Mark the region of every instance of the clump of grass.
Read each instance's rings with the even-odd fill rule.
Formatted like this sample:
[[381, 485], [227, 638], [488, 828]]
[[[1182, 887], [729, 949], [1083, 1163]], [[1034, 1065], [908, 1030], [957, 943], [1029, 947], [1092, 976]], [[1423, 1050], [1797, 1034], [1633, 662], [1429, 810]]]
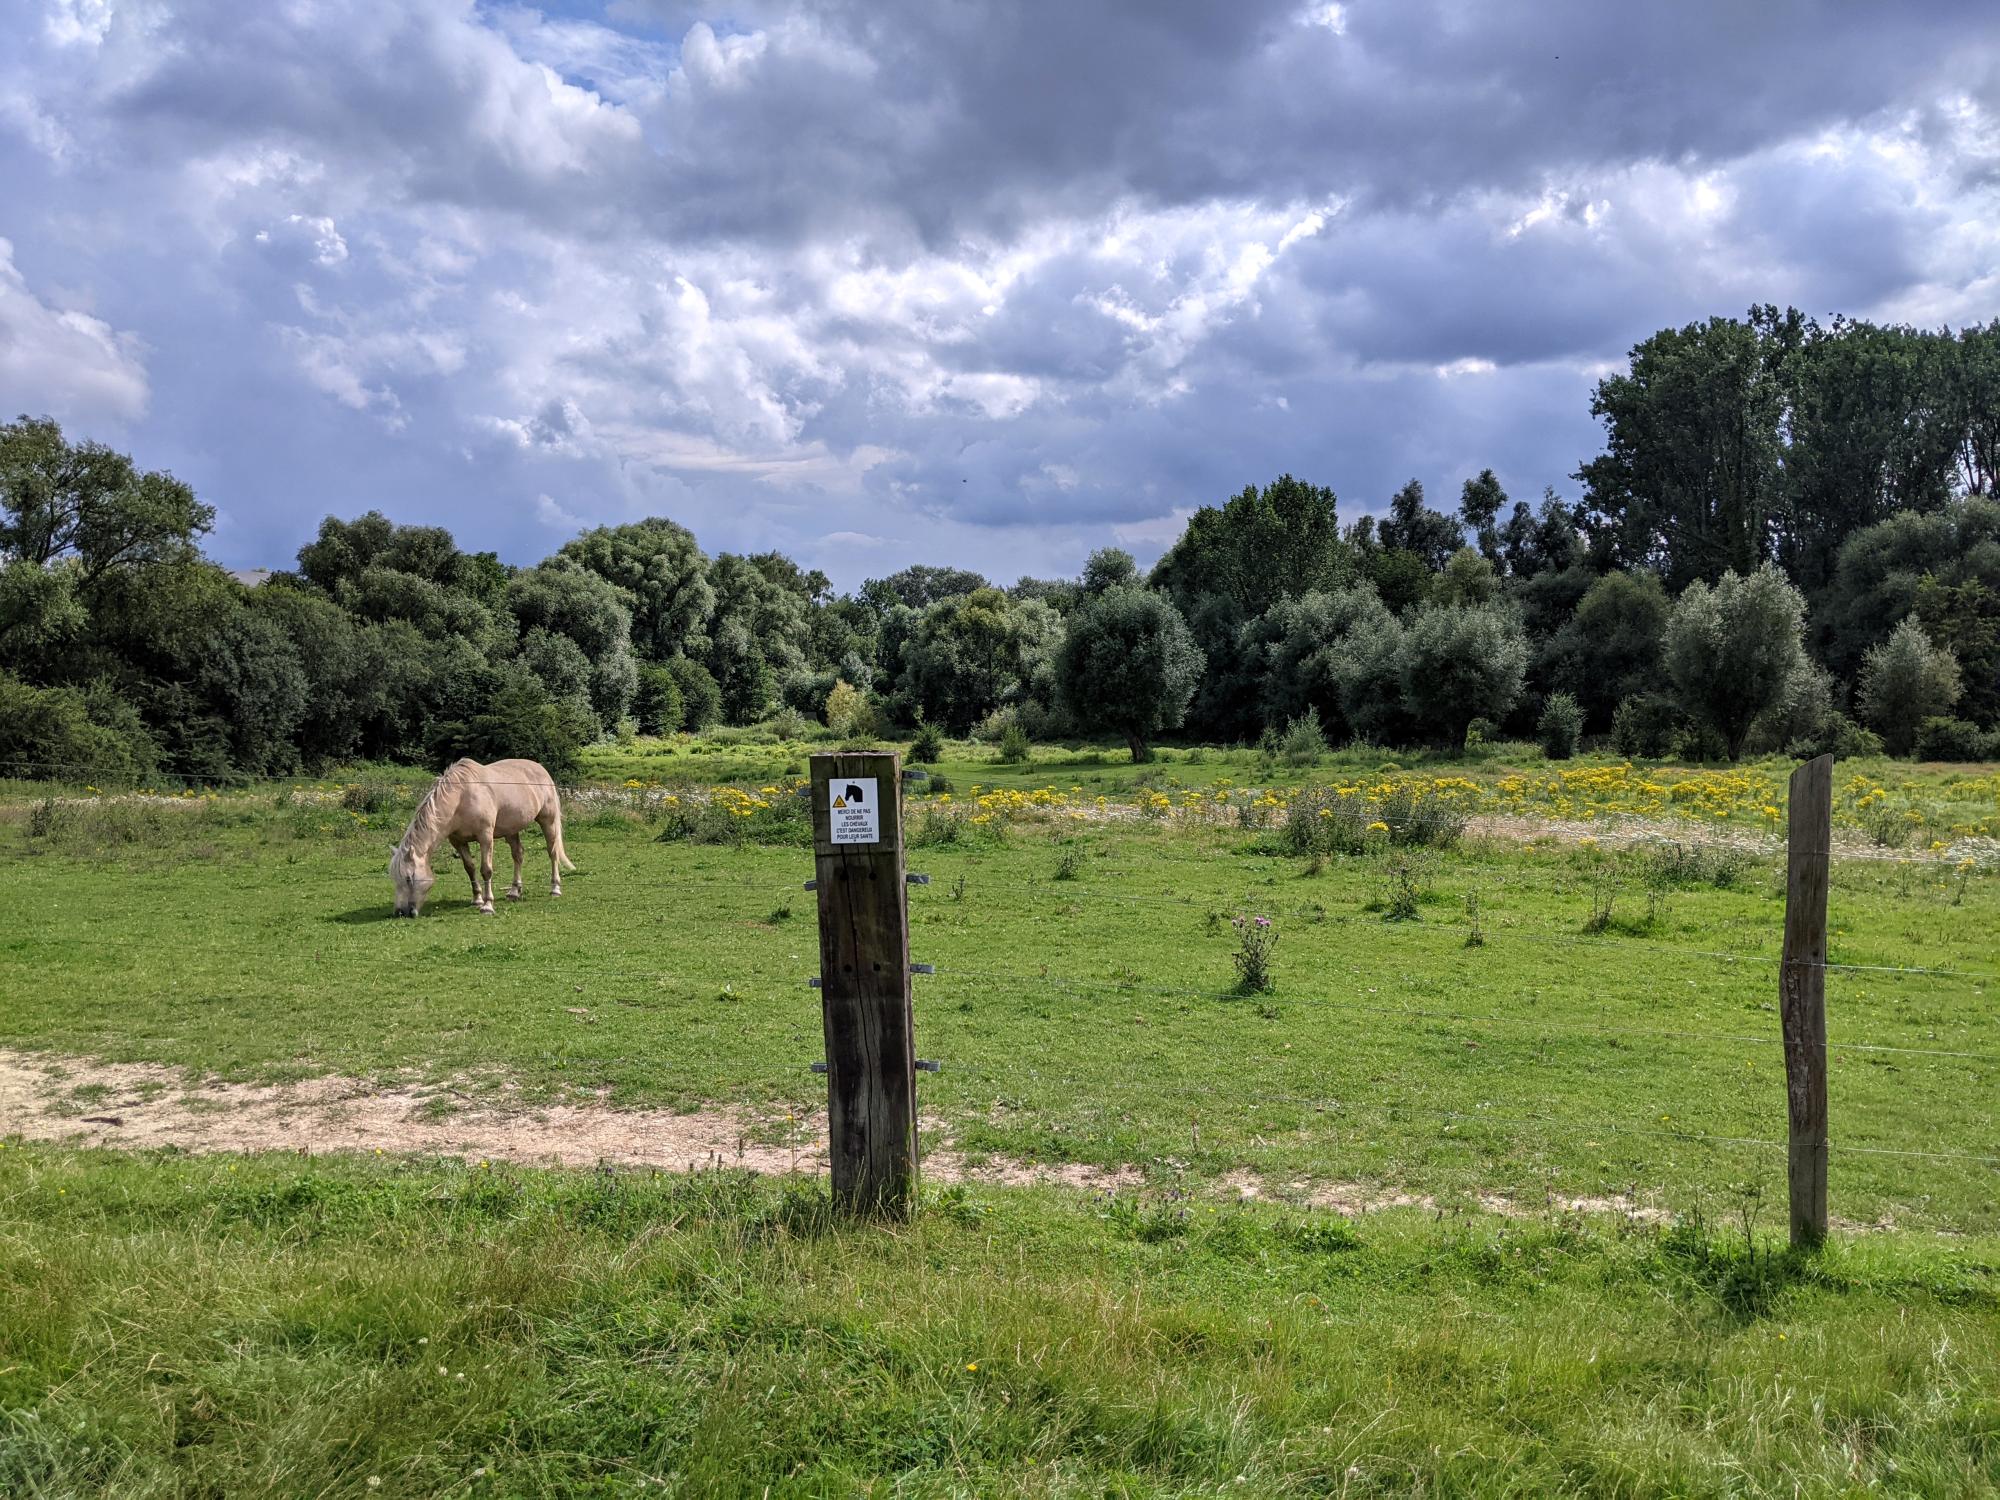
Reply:
[[1238, 947], [1232, 958], [1238, 977], [1238, 991], [1246, 995], [1272, 992], [1276, 985], [1274, 953], [1280, 935], [1271, 919], [1263, 915], [1239, 916], [1231, 918], [1238, 940]]
[[1051, 878], [1057, 881], [1071, 881], [1077, 879], [1083, 871], [1087, 850], [1080, 844], [1072, 842], [1061, 847], [1056, 865]]
[[1659, 890], [1708, 886], [1724, 890], [1732, 887], [1750, 865], [1750, 856], [1740, 848], [1724, 843], [1661, 839], [1650, 841], [1640, 847], [1640, 857], [1647, 886]]
[[1424, 872], [1411, 859], [1390, 860], [1383, 868], [1385, 890], [1381, 902], [1385, 921], [1414, 921], [1420, 919], [1420, 903], [1425, 887]]
[[1604, 933], [1612, 924], [1617, 893], [1615, 883], [1600, 879], [1592, 882], [1590, 891], [1591, 899], [1591, 910], [1582, 927], [1584, 933], [1594, 935]]
[[397, 790], [393, 784], [371, 780], [347, 785], [343, 788], [340, 803], [343, 810], [369, 815], [385, 811], [395, 806], [398, 800]]

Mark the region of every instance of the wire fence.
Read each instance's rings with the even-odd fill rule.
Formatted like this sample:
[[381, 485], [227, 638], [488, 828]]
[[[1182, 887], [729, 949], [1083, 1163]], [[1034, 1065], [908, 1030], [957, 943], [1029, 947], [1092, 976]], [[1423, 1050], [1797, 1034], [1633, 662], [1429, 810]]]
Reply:
[[[1571, 1116], [1561, 1110], [1440, 1109], [1410, 1092], [1357, 1097], [1331, 1083], [1319, 1094], [1295, 1094], [1256, 1089], [1231, 1091], [1230, 1105], [1281, 1106], [1349, 1121], [1361, 1114], [1383, 1119], [1420, 1118], [1509, 1129], [1519, 1138], [1565, 1133], [1659, 1139], [1729, 1150], [1784, 1151], [1783, 1140], [1682, 1126]], [[1717, 1029], [1616, 1025], [1574, 1017], [1371, 1003], [1348, 995], [1314, 992], [1284, 997], [1312, 1012], [1381, 1019], [1388, 1033], [1411, 1022], [1460, 1027], [1519, 1028], [1533, 1041], [1662, 1041], [1728, 1048], [1782, 1048], [1781, 1037]], [[935, 965], [934, 978], [942, 987], [1025, 988], [1198, 1000], [1218, 999], [1217, 988], [1129, 978], [963, 967], [948, 962]], [[1515, 943], [1767, 968], [1785, 963], [1782, 953], [1701, 948], [1646, 939], [1619, 940], [1498, 926], [1488, 929], [1483, 942], [1495, 948]], [[1018, 888], [1060, 903], [1251, 909], [1271, 901], [1269, 885], [1225, 896], [1102, 890], [1077, 882]], [[1968, 1049], [1866, 1040], [1828, 1039], [1829, 1052], [1995, 1066], [2000, 1054]], [[949, 1062], [945, 1085], [1016, 1093], [1024, 1082], [1045, 1083], [1048, 1075], [1030, 1059], [1004, 1072], [967, 1058]], [[1813, 966], [1838, 974], [1894, 976], [1982, 984], [2000, 979], [2000, 972], [1962, 967], [1829, 961]], [[1985, 1167], [2000, 1166], [2000, 1154], [1838, 1142], [1839, 1154]], [[564, 962], [562, 979], [647, 987], [675, 982], [672, 967]], [[225, 955], [229, 948], [182, 948], [163, 958], [155, 945], [94, 934], [86, 941], [92, 953], [159, 959], [189, 974], [199, 961]], [[410, 954], [363, 959], [348, 951], [335, 957], [342, 975], [372, 986], [412, 981]], [[526, 1061], [567, 1069], [656, 1068], [656, 1055], [575, 1053], [548, 1050]], [[798, 899], [799, 883], [751, 876], [733, 880], [710, 877], [704, 887], [728, 899], [755, 892], [757, 901]], [[1068, 1077], [1108, 1104], [1124, 1089], [1156, 1093], [1156, 1081], [1144, 1077], [1107, 1089], [1104, 1077]], [[333, 791], [344, 785], [332, 777], [248, 777], [243, 784], [310, 784]], [[1314, 925], [1381, 924], [1378, 917], [1320, 912]], [[90, 770], [46, 762], [0, 761], [0, 776], [9, 768]], [[335, 872], [341, 882], [387, 884], [380, 873]], [[433, 953], [422, 956], [453, 962], [478, 961], [479, 954]], [[805, 983], [802, 976], [773, 976], [773, 983]], [[1263, 1064], [1275, 1069], [1286, 1064], [1273, 1057]], [[15, 929], [16, 943], [34, 941]]]

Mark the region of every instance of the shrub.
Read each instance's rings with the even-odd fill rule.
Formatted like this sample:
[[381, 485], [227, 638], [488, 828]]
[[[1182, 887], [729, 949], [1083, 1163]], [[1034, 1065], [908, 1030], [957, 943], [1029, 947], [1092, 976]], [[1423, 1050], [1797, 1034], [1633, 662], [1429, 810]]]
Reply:
[[595, 738], [596, 724], [587, 703], [575, 697], [553, 698], [538, 679], [525, 670], [516, 670], [484, 708], [465, 722], [441, 725], [432, 747], [437, 760], [448, 761], [465, 755], [484, 762], [516, 757], [540, 761], [559, 782], [576, 776], [581, 745]]
[[1883, 745], [1880, 737], [1843, 714], [1835, 712], [1829, 714], [1816, 734], [1793, 742], [1786, 746], [1785, 753], [1790, 758], [1804, 760], [1829, 753], [1841, 759], [1869, 758], [1883, 755]]
[[1309, 705], [1304, 713], [1293, 718], [1286, 727], [1281, 744], [1281, 754], [1287, 763], [1295, 766], [1314, 765], [1328, 753], [1329, 748], [1317, 708]]
[[1466, 750], [1473, 750], [1491, 743], [1500, 738], [1500, 729], [1492, 720], [1482, 716], [1473, 718], [1467, 726], [1464, 743]]
[[997, 760], [1003, 763], [1025, 763], [1030, 759], [1031, 747], [1026, 731], [1018, 722], [1011, 721], [1006, 725], [1001, 738]]
[[1886, 641], [1865, 653], [1857, 698], [1863, 720], [1880, 734], [1890, 755], [1909, 755], [1925, 719], [1944, 715], [1957, 702], [1961, 692], [1961, 675], [1956, 657], [1949, 649], [1934, 647], [1920, 625], [1912, 617], [1899, 624]]
[[1327, 854], [1356, 854], [1383, 847], [1448, 848], [1458, 843], [1467, 820], [1440, 797], [1427, 795], [1418, 786], [1398, 785], [1377, 799], [1353, 795], [1343, 797], [1326, 787], [1304, 788], [1288, 804], [1278, 846], [1290, 856], [1305, 857]]
[[768, 721], [770, 729], [780, 741], [794, 741], [802, 738], [813, 728], [813, 721], [797, 710], [789, 706], [783, 706]]
[[830, 730], [844, 738], [873, 737], [877, 728], [875, 713], [866, 693], [842, 679], [837, 679], [825, 699], [825, 719]]
[[1915, 754], [1918, 759], [1934, 761], [1981, 761], [1996, 758], [2000, 753], [2000, 734], [1989, 733], [1964, 720], [1931, 715], [1924, 719], [1916, 737]]
[[920, 714], [917, 724], [911, 750], [911, 761], [921, 763], [934, 763], [943, 757], [943, 734], [936, 725], [924, 722]]
[[1580, 741], [1583, 725], [1583, 712], [1574, 696], [1560, 692], [1551, 695], [1546, 701], [1537, 724], [1537, 738], [1547, 758], [1553, 760], [1567, 760], [1575, 755]]
[[1619, 705], [1613, 716], [1611, 735], [1614, 747], [1621, 756], [1642, 759], [1660, 759], [1672, 755], [1679, 737], [1680, 713], [1669, 699], [1657, 694], [1641, 694], [1627, 699]]
[[832, 672], [816, 673], [802, 668], [789, 671], [780, 676], [778, 682], [778, 698], [783, 705], [803, 715], [817, 718], [838, 680]]
[[684, 712], [681, 688], [672, 671], [659, 663], [643, 662], [637, 666], [638, 685], [633, 704], [633, 714], [641, 733], [657, 736], [671, 735], [681, 727]]
[[678, 686], [683, 704], [682, 727], [695, 733], [708, 728], [720, 721], [722, 709], [721, 690], [715, 678], [704, 666], [686, 657], [675, 657], [667, 665]]
[[1514, 614], [1498, 606], [1452, 606], [1431, 607], [1417, 615], [1406, 630], [1399, 662], [1403, 706], [1431, 742], [1454, 748], [1464, 743], [1466, 728], [1475, 716], [1503, 719], [1518, 699], [1525, 679], [1528, 650], [1522, 627]]
[[105, 783], [136, 783], [155, 774], [160, 752], [133, 709], [118, 701], [107, 689], [82, 692], [67, 687], [37, 688], [0, 672], [0, 776]]
[[1780, 702], [1787, 684], [1803, 658], [1804, 598], [1776, 567], [1768, 563], [1746, 576], [1727, 570], [1714, 585], [1699, 581], [1689, 584], [1673, 608], [1663, 637], [1662, 661], [1684, 708], [1717, 734], [1728, 759], [1738, 759], [1753, 721]]
[[1707, 885], [1720, 889], [1731, 887], [1750, 864], [1749, 855], [1732, 845], [1661, 839], [1644, 846], [1640, 854], [1646, 884], [1653, 890], [1684, 888]]

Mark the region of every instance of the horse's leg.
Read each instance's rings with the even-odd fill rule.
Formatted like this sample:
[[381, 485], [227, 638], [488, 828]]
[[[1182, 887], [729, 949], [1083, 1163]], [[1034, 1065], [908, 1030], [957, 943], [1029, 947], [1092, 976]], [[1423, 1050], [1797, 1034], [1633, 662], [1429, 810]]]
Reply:
[[493, 853], [493, 834], [490, 829], [480, 835], [480, 860], [481, 894], [479, 909], [491, 915], [495, 911], [492, 886], [494, 868]]
[[454, 842], [454, 848], [459, 857], [471, 883], [475, 906], [479, 904], [480, 894], [479, 879], [466, 842]]
[[517, 901], [523, 898], [522, 874], [523, 852], [520, 836], [517, 832], [506, 836], [512, 857], [513, 869], [513, 882], [506, 894], [508, 899]]
[[562, 835], [561, 819], [559, 810], [551, 809], [538, 820], [544, 834], [551, 860], [551, 895], [558, 898], [562, 893], [560, 876], [565, 857]]

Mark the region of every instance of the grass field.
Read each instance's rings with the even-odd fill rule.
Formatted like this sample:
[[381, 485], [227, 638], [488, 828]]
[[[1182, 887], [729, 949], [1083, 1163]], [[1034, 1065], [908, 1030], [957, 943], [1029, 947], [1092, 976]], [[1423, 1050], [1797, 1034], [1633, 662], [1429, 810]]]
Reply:
[[1335, 1216], [1227, 1208], [1191, 1216], [1121, 1211], [1076, 1193], [1019, 1190], [940, 1202], [908, 1230], [828, 1230], [815, 1196], [733, 1176], [652, 1178], [293, 1160], [147, 1159], [16, 1147], [0, 1154], [0, 1489], [11, 1495], [846, 1495], [1985, 1494], [2000, 1464], [1993, 1261], [1940, 1245], [1874, 1235], [1797, 1262], [1690, 1223], [1671, 1230], [1374, 1215], [1353, 1230]]
[[[1762, 787], [1701, 781], [1674, 844], [1642, 840], [1655, 787], [1743, 773], [1579, 764], [1576, 779], [1505, 802], [1509, 776], [1548, 784], [1562, 772], [1515, 753], [1464, 766], [1343, 762], [1259, 780], [1248, 755], [1146, 768], [1048, 751], [1027, 769], [946, 757], [952, 789], [912, 810], [913, 957], [938, 966], [916, 989], [926, 1128], [967, 1164], [1091, 1166], [1132, 1185], [1113, 1195], [967, 1184], [905, 1232], [828, 1230], [812, 1192], [771, 1182], [398, 1163], [393, 1132], [379, 1161], [130, 1157], [0, 1137], [0, 1493], [178, 1493], [210, 1464], [220, 1493], [634, 1493], [647, 1475], [683, 1492], [853, 1493], [867, 1476], [905, 1474], [899, 1493], [1848, 1493], [1966, 1494], [2000, 1486], [2000, 1018], [2000, 877], [1984, 853], [1997, 785], [1990, 769], [1862, 767], [1847, 826], [1877, 856], [1835, 862], [1829, 984], [1835, 1245], [1818, 1258], [1782, 1256], [1784, 1085], [1775, 1006], [1783, 879]], [[605, 789], [571, 798], [565, 897], [550, 902], [540, 844], [530, 843], [526, 902], [479, 918], [448, 855], [424, 920], [390, 921], [386, 852], [407, 818], [408, 776], [185, 799], [0, 799], [0, 1048], [43, 1058], [142, 1062], [262, 1084], [333, 1074], [412, 1089], [433, 1115], [553, 1104], [738, 1112], [751, 1132], [782, 1140], [823, 1100], [809, 853], [783, 779], [809, 746], [674, 743], [702, 772], [668, 778], [596, 751]], [[1346, 783], [1363, 799], [1409, 775], [1468, 785], [1460, 811], [1561, 825], [1562, 838], [1476, 836], [1434, 849], [1366, 836], [1351, 855], [1288, 856], [1284, 825]], [[1239, 917], [1277, 933], [1271, 990], [1238, 985]], [[107, 1104], [82, 1063], [49, 1106], [77, 1117]], [[1348, 1222], [1314, 1204], [1423, 1203]], [[1911, 834], [1867, 833], [1882, 806]]]

